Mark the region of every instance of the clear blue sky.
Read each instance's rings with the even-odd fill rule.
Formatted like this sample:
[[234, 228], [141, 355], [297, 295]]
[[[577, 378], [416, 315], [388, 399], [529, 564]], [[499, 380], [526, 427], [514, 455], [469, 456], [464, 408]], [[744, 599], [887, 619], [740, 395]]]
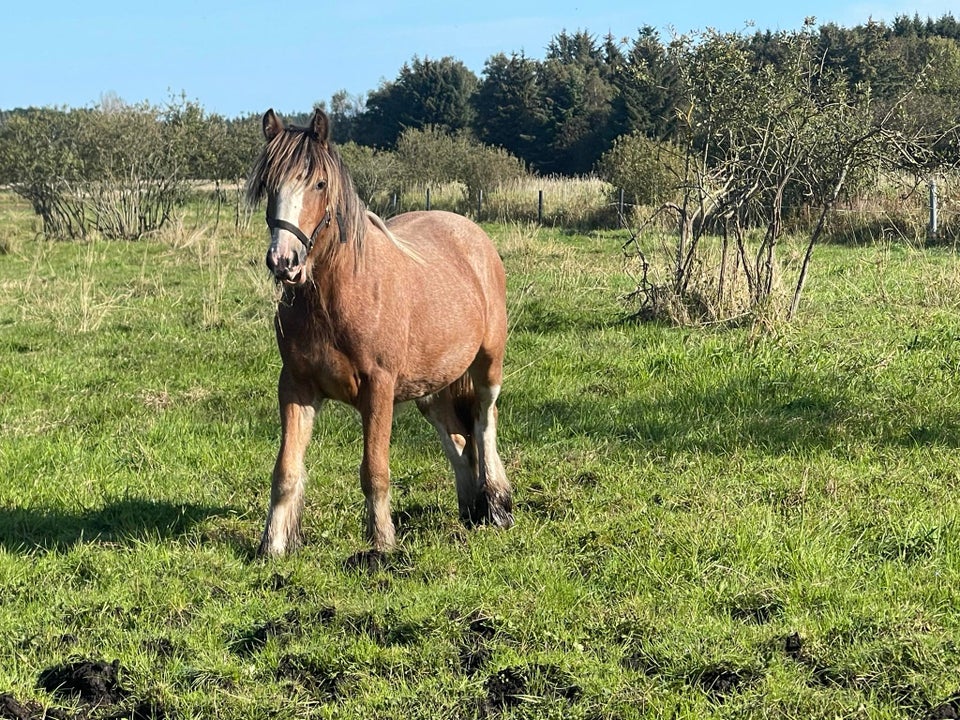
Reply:
[[779, 0], [673, 0], [650, 2], [639, 0], [448, 0], [442, 2], [367, 0], [297, 0], [282, 2], [175, 0], [136, 1], [15, 0], [6, 4], [0, 25], [0, 109], [33, 106], [95, 106], [104, 95], [115, 95], [130, 103], [145, 101], [158, 104], [182, 93], [208, 110], [232, 117], [273, 107], [282, 112], [307, 111], [342, 88], [352, 95], [364, 95], [385, 80], [394, 80], [403, 64], [414, 58], [455, 57], [480, 76], [486, 59], [499, 52], [521, 52], [539, 60], [551, 38], [562, 31], [589, 30], [593, 35], [633, 39], [643, 24], [683, 33], [709, 27], [724, 31], [743, 30], [750, 22], [756, 29], [785, 30], [800, 28], [806, 15], [849, 27], [872, 19], [889, 21], [902, 14], [938, 17], [956, 11], [957, 0], [808, 0], [802, 4]]

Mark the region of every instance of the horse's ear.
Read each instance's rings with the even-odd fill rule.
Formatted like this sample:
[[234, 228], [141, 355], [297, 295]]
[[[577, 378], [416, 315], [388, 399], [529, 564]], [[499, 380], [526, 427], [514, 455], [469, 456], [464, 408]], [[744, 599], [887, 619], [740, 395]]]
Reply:
[[313, 134], [320, 143], [325, 146], [328, 144], [330, 128], [330, 124], [329, 119], [325, 112], [320, 108], [316, 108], [311, 121], [311, 130]]
[[269, 143], [272, 140], [283, 131], [284, 127], [282, 120], [277, 116], [271, 107], [264, 115], [262, 119], [262, 127], [264, 136]]

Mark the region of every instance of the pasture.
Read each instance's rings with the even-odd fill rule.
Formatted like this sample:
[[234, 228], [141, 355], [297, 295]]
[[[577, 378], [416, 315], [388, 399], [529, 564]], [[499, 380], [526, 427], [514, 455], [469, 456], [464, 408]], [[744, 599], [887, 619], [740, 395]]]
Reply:
[[38, 242], [29, 209], [5, 193], [0, 196], [0, 705], [1, 717], [125, 718], [762, 718], [924, 718], [960, 710], [960, 382], [960, 265], [954, 251], [895, 244], [819, 247], [798, 320], [773, 329], [712, 327], [692, 329], [622, 323], [632, 282], [618, 252], [626, 235], [610, 232], [581, 235], [523, 225], [488, 225], [507, 267], [510, 331], [499, 425], [501, 452], [514, 489], [516, 526], [508, 531], [461, 526], [452, 476], [433, 431], [412, 407], [396, 413], [391, 460], [398, 551], [371, 572], [348, 562], [364, 546], [359, 482], [360, 428], [353, 411], [332, 404], [322, 411], [309, 453], [303, 551], [281, 560], [255, 560], [280, 430], [274, 395], [279, 364], [272, 328], [275, 292], [262, 265], [267, 234], [258, 217], [244, 233], [187, 218], [176, 229], [136, 242]]

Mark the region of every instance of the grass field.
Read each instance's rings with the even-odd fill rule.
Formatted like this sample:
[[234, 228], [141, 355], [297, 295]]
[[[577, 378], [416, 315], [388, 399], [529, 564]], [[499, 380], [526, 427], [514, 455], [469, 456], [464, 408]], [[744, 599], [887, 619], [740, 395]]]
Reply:
[[105, 718], [923, 718], [960, 709], [960, 287], [960, 263], [953, 251], [893, 245], [819, 248], [798, 320], [771, 330], [671, 327], [620, 323], [631, 281], [622, 268], [616, 232], [585, 236], [525, 226], [490, 226], [508, 270], [511, 330], [500, 420], [501, 451], [516, 492], [516, 528], [467, 530], [458, 522], [453, 481], [431, 428], [409, 407], [396, 417], [391, 463], [400, 549], [385, 567], [367, 573], [345, 566], [362, 545], [359, 423], [347, 408], [325, 408], [310, 449], [304, 551], [284, 561], [255, 561], [279, 434], [274, 387], [279, 364], [271, 328], [274, 292], [262, 267], [264, 234], [256, 223], [243, 235], [190, 223], [142, 242], [54, 243], [36, 240], [30, 209], [0, 194], [0, 694], [0, 717]]

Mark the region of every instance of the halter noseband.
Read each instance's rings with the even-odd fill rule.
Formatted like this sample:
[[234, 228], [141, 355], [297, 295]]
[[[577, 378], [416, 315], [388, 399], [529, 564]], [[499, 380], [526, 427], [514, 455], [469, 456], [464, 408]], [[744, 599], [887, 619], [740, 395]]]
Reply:
[[269, 228], [286, 230], [296, 236], [305, 248], [307, 253], [310, 253], [315, 243], [320, 231], [330, 225], [332, 218], [329, 206], [325, 214], [313, 231], [309, 237], [296, 225], [287, 221], [266, 215], [266, 223]]

